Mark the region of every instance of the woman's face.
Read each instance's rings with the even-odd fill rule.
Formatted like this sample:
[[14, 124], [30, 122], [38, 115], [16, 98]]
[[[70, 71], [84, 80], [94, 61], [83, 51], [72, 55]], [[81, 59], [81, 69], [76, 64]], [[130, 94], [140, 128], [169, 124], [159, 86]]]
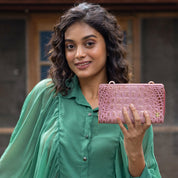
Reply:
[[68, 64], [71, 70], [77, 75], [79, 79], [85, 79], [93, 77], [99, 77], [103, 80], [104, 78], [106, 81], [106, 60], [107, 56], [106, 51], [106, 46], [105, 41], [103, 37], [100, 33], [90, 26], [83, 22], [76, 22], [67, 29], [65, 33], [65, 53]]

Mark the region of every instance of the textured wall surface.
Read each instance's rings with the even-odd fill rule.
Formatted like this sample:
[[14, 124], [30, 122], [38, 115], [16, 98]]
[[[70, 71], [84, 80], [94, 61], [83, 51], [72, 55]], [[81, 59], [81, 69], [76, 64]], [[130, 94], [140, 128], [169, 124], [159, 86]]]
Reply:
[[[178, 127], [178, 114], [177, 110], [178, 96], [178, 73], [177, 75], [178, 67], [178, 19], [174, 18], [150, 18], [148, 19], [143, 19], [142, 22], [141, 46], [142, 50], [142, 81], [147, 83], [150, 79], [156, 82], [164, 83], [166, 91], [166, 112], [165, 123], [162, 125], [166, 128], [170, 126], [171, 126]], [[169, 131], [169, 129], [162, 130], [161, 132], [155, 132], [155, 154], [159, 164], [160, 170], [162, 174], [163, 178], [171, 177], [172, 178], [177, 178], [178, 176], [178, 139], [178, 129], [171, 130], [171, 127]]]
[[[0, 19], [0, 127], [13, 127], [16, 125], [26, 93], [26, 51], [25, 20], [17, 19], [12, 20], [8, 19]], [[10, 135], [0, 134], [0, 155], [4, 149], [7, 145], [9, 140]]]

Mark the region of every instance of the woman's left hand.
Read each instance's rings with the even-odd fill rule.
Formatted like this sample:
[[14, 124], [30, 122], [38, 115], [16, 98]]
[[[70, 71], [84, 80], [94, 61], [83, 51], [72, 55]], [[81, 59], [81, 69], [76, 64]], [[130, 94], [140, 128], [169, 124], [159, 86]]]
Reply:
[[[128, 128], [129, 129], [127, 129], [119, 118], [118, 119], [118, 123], [123, 133], [124, 137], [124, 144], [126, 153], [128, 157], [129, 163], [129, 168], [130, 172], [134, 171], [138, 169], [140, 168], [140, 170], [142, 170], [144, 168], [145, 164], [143, 152], [142, 143], [146, 130], [150, 127], [151, 123], [151, 121], [149, 115], [146, 111], [144, 112], [145, 122], [146, 123], [141, 123], [141, 121], [137, 111], [133, 104], [131, 104], [130, 107], [132, 114], [133, 114], [134, 122], [132, 122], [125, 107], [123, 109], [123, 115]], [[136, 172], [132, 174], [137, 174]], [[139, 170], [138, 170], [138, 174], [139, 174]]]

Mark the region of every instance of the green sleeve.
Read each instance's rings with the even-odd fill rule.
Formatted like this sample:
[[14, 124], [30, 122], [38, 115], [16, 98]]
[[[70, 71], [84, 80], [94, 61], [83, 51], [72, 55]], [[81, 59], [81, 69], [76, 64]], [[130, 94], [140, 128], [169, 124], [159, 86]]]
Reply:
[[[146, 132], [144, 138], [142, 146], [143, 145], [144, 154], [146, 165], [140, 177], [138, 178], [161, 178], [158, 165], [154, 155], [154, 151], [153, 136], [153, 132], [152, 125]], [[128, 159], [125, 150], [124, 145], [123, 134], [120, 140], [120, 145], [119, 149], [116, 154], [115, 165], [116, 174], [116, 178], [124, 177], [129, 178], [134, 178], [130, 175], [128, 167]]]
[[160, 172], [159, 169], [154, 153], [154, 147], [153, 134], [153, 130], [152, 125], [146, 132], [144, 137], [143, 144], [144, 155], [145, 159], [146, 165], [143, 171], [141, 176], [139, 177], [142, 178], [161, 178]]
[[38, 84], [30, 93], [27, 97], [22, 108], [20, 117], [14, 130], [11, 136], [9, 144], [7, 148], [2, 156], [0, 160], [0, 178], [32, 178], [34, 173], [34, 169], [36, 165], [36, 157], [38, 150], [40, 138], [41, 133], [40, 132], [42, 127], [44, 123], [43, 119], [45, 115], [45, 111], [52, 101], [54, 96], [52, 89], [53, 88], [51, 84], [50, 79], [46, 79]]

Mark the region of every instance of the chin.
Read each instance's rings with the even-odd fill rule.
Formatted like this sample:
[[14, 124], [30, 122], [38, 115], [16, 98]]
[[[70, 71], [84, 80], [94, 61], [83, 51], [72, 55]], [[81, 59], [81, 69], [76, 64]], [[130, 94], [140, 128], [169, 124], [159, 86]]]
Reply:
[[83, 75], [78, 75], [76, 76], [80, 79], [86, 79], [91, 77], [93, 76]]
[[75, 73], [78, 78], [87, 78], [93, 76], [87, 72], [77, 72]]

